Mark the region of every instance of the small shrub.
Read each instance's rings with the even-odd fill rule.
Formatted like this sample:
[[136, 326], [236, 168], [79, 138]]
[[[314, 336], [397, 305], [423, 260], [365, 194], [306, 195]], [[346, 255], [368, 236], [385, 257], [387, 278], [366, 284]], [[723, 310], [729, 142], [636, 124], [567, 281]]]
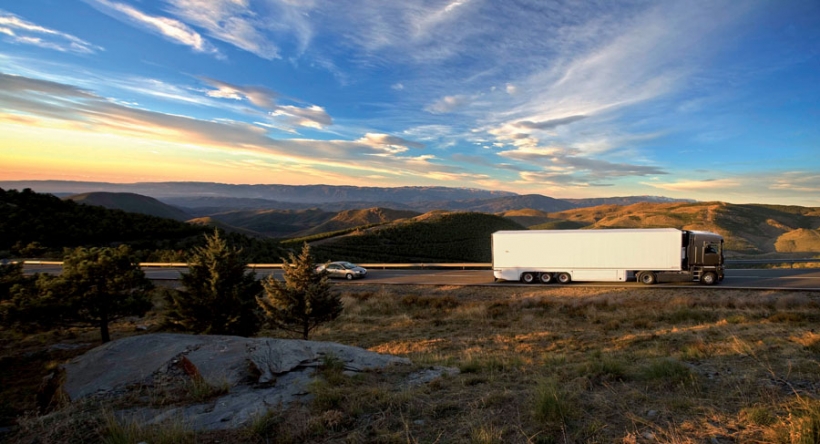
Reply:
[[445, 418], [457, 414], [461, 411], [463, 407], [462, 403], [455, 401], [442, 401], [444, 402], [437, 403], [432, 406], [429, 413], [431, 417], [436, 418]]
[[534, 410], [534, 415], [537, 420], [548, 425], [563, 425], [577, 414], [576, 400], [572, 393], [567, 390], [565, 386], [552, 379], [542, 381], [538, 384], [535, 391]]
[[196, 434], [191, 427], [180, 418], [169, 420], [159, 424], [146, 425], [132, 419], [117, 419], [113, 414], [109, 413], [105, 415], [105, 426], [102, 432], [103, 437], [102, 442], [106, 444], [125, 444], [145, 442], [160, 444], [174, 444], [197, 443]]
[[651, 363], [641, 369], [640, 374], [642, 379], [652, 381], [662, 381], [674, 384], [684, 383], [692, 380], [693, 374], [689, 367], [679, 361], [670, 359], [662, 359]]
[[481, 424], [471, 429], [470, 438], [470, 442], [476, 444], [490, 444], [503, 443], [504, 427], [498, 427], [491, 423], [489, 424]]
[[766, 318], [769, 322], [778, 323], [801, 323], [806, 321], [806, 317], [803, 313], [787, 312], [778, 312]]
[[481, 366], [479, 362], [474, 359], [470, 359], [459, 364], [459, 369], [461, 374], [477, 373], [481, 370]]
[[604, 332], [608, 332], [618, 330], [620, 327], [620, 321], [618, 320], [610, 320], [605, 323], [602, 328]]
[[439, 309], [450, 309], [458, 307], [460, 304], [453, 296], [442, 296], [440, 297], [428, 296], [408, 295], [403, 297], [401, 301], [403, 305], [410, 308]]
[[711, 346], [701, 339], [697, 339], [695, 342], [685, 345], [680, 352], [680, 358], [684, 360], [695, 360], [704, 359], [713, 355], [713, 351]]
[[333, 385], [327, 381], [322, 379], [316, 379], [311, 382], [309, 391], [315, 397], [310, 405], [317, 411], [337, 410], [343, 408], [343, 404], [345, 400], [346, 392], [343, 388]]
[[781, 442], [787, 442], [791, 444], [816, 444], [820, 443], [820, 401], [811, 399], [802, 398], [798, 400], [798, 405], [790, 411], [788, 415], [778, 428]]
[[725, 319], [728, 324], [741, 324], [749, 322], [749, 321], [745, 316], [741, 315], [732, 315], [730, 316], [729, 316]]
[[602, 355], [601, 353], [596, 351], [583, 366], [582, 370], [583, 374], [587, 376], [592, 380], [597, 382], [610, 381], [624, 381], [629, 379], [628, 370], [631, 364], [625, 360]]
[[741, 417], [751, 423], [758, 426], [768, 426], [773, 424], [777, 418], [772, 414], [772, 410], [770, 407], [762, 406], [755, 406], [742, 409], [740, 413]]
[[715, 322], [719, 316], [712, 310], [697, 309], [688, 307], [681, 307], [676, 310], [666, 314], [662, 315], [660, 320], [672, 323], [684, 323], [691, 322], [698, 323]]
[[341, 385], [348, 378], [343, 374], [345, 367], [344, 362], [333, 355], [326, 355], [322, 357], [321, 365], [318, 368], [318, 374], [326, 380], [330, 385]]
[[200, 403], [223, 395], [229, 392], [230, 385], [226, 382], [215, 385], [208, 384], [202, 377], [194, 377], [185, 385], [185, 389], [188, 399], [195, 402]]
[[309, 433], [309, 421], [311, 417], [309, 413], [300, 408], [287, 411], [277, 409], [271, 409], [260, 415], [256, 416], [248, 426], [241, 432], [243, 436], [242, 442], [259, 442], [284, 444], [305, 442], [305, 438]]

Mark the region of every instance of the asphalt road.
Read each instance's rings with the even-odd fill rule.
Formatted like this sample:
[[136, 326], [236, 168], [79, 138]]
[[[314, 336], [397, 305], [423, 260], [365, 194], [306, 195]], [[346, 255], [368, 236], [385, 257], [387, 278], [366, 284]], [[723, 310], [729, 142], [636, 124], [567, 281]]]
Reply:
[[[820, 269], [732, 269], [726, 271], [725, 279], [715, 287], [710, 287], [694, 283], [684, 282], [646, 286], [635, 282], [619, 283], [570, 283], [575, 286], [604, 286], [650, 288], [678, 288], [682, 287], [755, 289], [792, 289], [820, 291]], [[395, 269], [369, 269], [367, 278], [350, 282], [357, 283], [435, 285], [470, 285], [511, 286], [526, 285], [516, 282], [506, 282], [494, 283], [492, 270], [473, 270], [433, 269], [417, 270]], [[149, 267], [144, 269], [148, 278], [154, 280], [174, 280], [179, 278], [179, 274], [188, 270], [184, 268], [159, 268]], [[26, 265], [26, 272], [60, 273], [62, 267], [58, 265]], [[282, 271], [277, 269], [257, 269], [256, 274], [260, 278], [273, 274], [281, 279]], [[348, 284], [343, 280], [337, 280], [341, 284]], [[543, 284], [530, 284], [527, 286], [538, 286]]]

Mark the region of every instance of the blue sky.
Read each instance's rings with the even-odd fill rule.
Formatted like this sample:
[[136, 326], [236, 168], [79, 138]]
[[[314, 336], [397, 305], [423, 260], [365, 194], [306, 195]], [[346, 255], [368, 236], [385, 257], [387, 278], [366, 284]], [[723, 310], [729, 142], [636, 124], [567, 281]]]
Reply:
[[564, 198], [652, 195], [743, 203], [752, 202], [820, 206], [820, 2], [813, 0], [753, 1], [645, 1], [337, 0], [0, 0], [0, 180], [50, 179], [119, 182], [174, 181], [381, 186], [445, 186], [491, 189]]

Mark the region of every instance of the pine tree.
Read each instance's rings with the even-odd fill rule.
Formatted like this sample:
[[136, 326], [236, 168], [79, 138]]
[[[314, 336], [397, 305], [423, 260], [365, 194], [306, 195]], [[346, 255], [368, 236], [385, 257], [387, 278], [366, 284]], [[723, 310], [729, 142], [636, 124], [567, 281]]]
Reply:
[[122, 245], [116, 248], [79, 248], [69, 251], [63, 262], [63, 270], [59, 276], [39, 275], [32, 285], [18, 285], [12, 288], [12, 299], [7, 315], [12, 322], [49, 327], [53, 325], [88, 324], [99, 326], [102, 343], [110, 341], [109, 323], [126, 316], [142, 316], [151, 308], [150, 291], [153, 286], [139, 266], [129, 247]]
[[180, 276], [184, 290], [168, 292], [169, 311], [167, 317], [168, 322], [195, 333], [251, 336], [258, 332], [260, 325], [259, 309], [255, 298], [262, 290], [254, 272], [246, 272], [247, 262], [242, 259], [241, 250], [229, 246], [216, 229], [211, 237], [206, 235], [206, 245], [195, 249], [188, 259], [189, 272]]
[[277, 328], [299, 334], [305, 339], [309, 339], [309, 333], [321, 324], [335, 319], [341, 314], [343, 307], [339, 294], [332, 290], [325, 272], [317, 273], [315, 269], [316, 265], [308, 246], [305, 242], [301, 253], [297, 258], [292, 252], [284, 263], [284, 282], [279, 281], [272, 275], [263, 281], [264, 295], [256, 298], [265, 313], [268, 322]]
[[25, 279], [22, 262], [10, 262], [6, 263], [5, 260], [0, 263], [0, 301], [7, 300], [10, 296], [11, 288], [15, 285], [22, 283]]

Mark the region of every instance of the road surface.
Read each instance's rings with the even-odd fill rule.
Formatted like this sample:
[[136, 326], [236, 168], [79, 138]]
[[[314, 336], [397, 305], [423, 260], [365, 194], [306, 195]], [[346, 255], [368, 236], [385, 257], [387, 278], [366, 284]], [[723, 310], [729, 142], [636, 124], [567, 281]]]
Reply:
[[[619, 283], [570, 283], [575, 286], [604, 286], [650, 288], [678, 288], [682, 287], [756, 289], [795, 289], [820, 291], [820, 269], [727, 269], [724, 281], [714, 287], [710, 287], [688, 282], [646, 286], [635, 282]], [[474, 285], [511, 286], [526, 285], [515, 282], [506, 282], [494, 283], [492, 270], [461, 270], [445, 269], [435, 270], [431, 269], [419, 270], [395, 269], [369, 269], [367, 278], [351, 282], [354, 283], [436, 285]], [[144, 269], [148, 278], [154, 280], [177, 280], [182, 272], [186, 272], [187, 268], [163, 268], [149, 267]], [[59, 273], [62, 268], [58, 265], [30, 265], [26, 264], [26, 273]], [[281, 279], [283, 271], [276, 269], [259, 269], [255, 272], [260, 279], [273, 273], [276, 278]], [[528, 286], [543, 286], [543, 284], [529, 284]], [[346, 284], [344, 280], [333, 281]]]

